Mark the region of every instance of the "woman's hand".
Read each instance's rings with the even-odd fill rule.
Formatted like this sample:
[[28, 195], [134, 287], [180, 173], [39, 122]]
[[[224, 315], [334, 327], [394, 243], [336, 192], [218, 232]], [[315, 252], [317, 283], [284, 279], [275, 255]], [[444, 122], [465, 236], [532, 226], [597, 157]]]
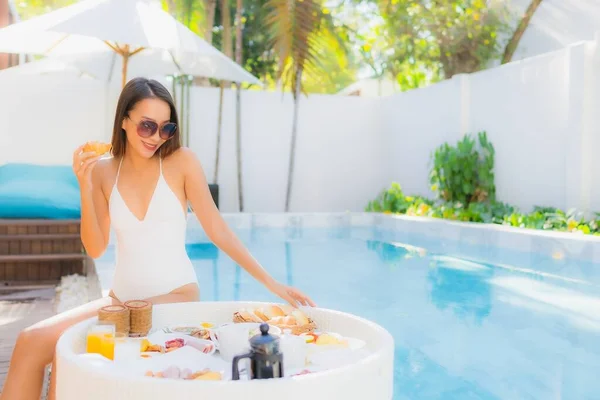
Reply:
[[101, 157], [92, 152], [82, 153], [84, 145], [78, 147], [73, 154], [73, 170], [75, 173], [79, 183], [81, 190], [87, 189], [91, 189], [92, 184], [91, 181], [92, 171], [94, 166]]
[[267, 272], [252, 256], [240, 240], [227, 225], [218, 210], [212, 198], [204, 172], [197, 157], [188, 149], [183, 148], [175, 153], [181, 169], [186, 172], [185, 181], [185, 188], [186, 194], [205, 232], [211, 241], [243, 268], [253, 277], [272, 292], [293, 306], [304, 305], [315, 306], [314, 302], [307, 296], [295, 288], [283, 285], [275, 281]]
[[299, 290], [290, 286], [287, 286], [277, 282], [267, 287], [270, 291], [284, 300], [294, 307], [298, 307], [298, 305], [311, 306], [313, 307], [317, 305], [306, 295]]

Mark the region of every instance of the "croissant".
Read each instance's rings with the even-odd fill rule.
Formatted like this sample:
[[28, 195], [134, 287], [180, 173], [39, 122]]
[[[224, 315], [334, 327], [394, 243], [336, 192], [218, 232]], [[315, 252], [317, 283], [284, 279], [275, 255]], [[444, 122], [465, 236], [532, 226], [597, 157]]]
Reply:
[[83, 148], [83, 152], [90, 152], [94, 153], [98, 156], [102, 155], [110, 151], [112, 146], [111, 144], [99, 142], [97, 141], [90, 141], [85, 144]]
[[267, 321], [275, 317], [285, 316], [286, 314], [282, 309], [282, 308], [276, 305], [272, 305], [272, 306], [261, 308], [256, 309], [252, 312], [263, 321]]
[[234, 322], [256, 322], [258, 323], [265, 322], [257, 316], [254, 312], [242, 309], [234, 314]]
[[294, 335], [315, 331], [317, 325], [301, 311], [297, 309], [288, 309], [288, 314], [279, 306], [274, 305], [268, 307], [251, 310], [247, 310], [243, 309], [233, 314], [233, 321], [238, 323], [249, 322], [256, 322], [260, 323], [265, 322], [270, 325], [275, 326], [283, 330], [290, 329]]

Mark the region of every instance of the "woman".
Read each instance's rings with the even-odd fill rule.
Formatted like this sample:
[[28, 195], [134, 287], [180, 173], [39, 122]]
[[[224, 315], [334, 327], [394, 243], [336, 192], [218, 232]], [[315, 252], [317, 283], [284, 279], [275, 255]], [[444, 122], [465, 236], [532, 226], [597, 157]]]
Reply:
[[[79, 181], [81, 192], [81, 239], [88, 254], [97, 259], [106, 249], [109, 239], [109, 229], [112, 224], [117, 240], [117, 257], [113, 286], [109, 296], [58, 315], [27, 328], [18, 337], [11, 361], [8, 375], [0, 400], [39, 400], [45, 366], [53, 361], [55, 345], [62, 332], [71, 325], [95, 315], [99, 307], [135, 299], [146, 299], [154, 304], [199, 301], [199, 290], [195, 273], [185, 250], [186, 210], [189, 202], [210, 239], [270, 291], [293, 305], [314, 305], [312, 300], [298, 290], [275, 281], [249, 253], [223, 220], [212, 199], [203, 170], [196, 156], [188, 149], [181, 147], [177, 114], [172, 98], [166, 88], [156, 81], [136, 77], [124, 87], [118, 102], [112, 138], [112, 158], [100, 160], [95, 154], [82, 153], [83, 146], [77, 149], [73, 156], [73, 168]], [[50, 399], [55, 399], [55, 380], [51, 378]]]

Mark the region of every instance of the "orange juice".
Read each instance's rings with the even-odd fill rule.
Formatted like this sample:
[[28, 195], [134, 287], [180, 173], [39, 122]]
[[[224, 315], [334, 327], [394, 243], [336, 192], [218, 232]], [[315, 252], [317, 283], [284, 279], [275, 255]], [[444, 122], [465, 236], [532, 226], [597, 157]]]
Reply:
[[111, 333], [106, 333], [101, 336], [101, 349], [100, 354], [109, 359], [112, 360], [114, 359], [114, 345], [115, 347], [114, 335]]
[[87, 353], [95, 353], [102, 354], [102, 337], [106, 334], [114, 334], [115, 330], [114, 324], [101, 322], [91, 326], [87, 332], [86, 349]]
[[101, 353], [101, 345], [102, 337], [105, 333], [97, 332], [88, 332], [87, 339], [87, 344], [86, 349], [87, 353]]

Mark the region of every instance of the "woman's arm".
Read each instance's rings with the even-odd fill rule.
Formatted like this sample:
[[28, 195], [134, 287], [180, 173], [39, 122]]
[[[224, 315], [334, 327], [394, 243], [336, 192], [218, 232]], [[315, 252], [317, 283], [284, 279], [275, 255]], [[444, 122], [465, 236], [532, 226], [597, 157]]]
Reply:
[[295, 306], [299, 304], [315, 306], [312, 300], [298, 290], [281, 284], [275, 280], [271, 276], [254, 258], [225, 222], [215, 205], [209, 190], [205, 175], [198, 159], [188, 148], [180, 150], [185, 177], [185, 192], [199, 221], [210, 240], [228, 255], [258, 281], [264, 285], [272, 292]]
[[81, 148], [74, 153], [74, 169], [77, 175], [80, 187], [81, 207], [81, 231], [80, 236], [85, 249], [89, 256], [93, 258], [99, 258], [106, 249], [109, 237], [110, 221], [107, 200], [103, 193], [101, 185], [102, 174], [101, 169], [106, 165], [96, 165], [98, 161], [99, 157], [95, 157], [85, 153], [80, 154]]

